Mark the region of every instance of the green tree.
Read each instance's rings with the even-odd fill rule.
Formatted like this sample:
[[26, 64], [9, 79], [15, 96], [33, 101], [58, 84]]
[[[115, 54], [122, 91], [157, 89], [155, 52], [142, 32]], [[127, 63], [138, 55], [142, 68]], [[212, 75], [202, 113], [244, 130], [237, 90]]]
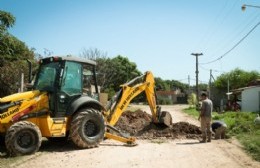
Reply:
[[199, 90], [203, 91], [207, 91], [208, 89], [208, 84], [198, 84]]
[[118, 55], [118, 56], [112, 59], [111, 60], [110, 64], [111, 72], [112, 72], [111, 74], [113, 81], [110, 82], [110, 87], [112, 87], [115, 91], [119, 90], [120, 85], [125, 83], [136, 77], [141, 75], [141, 72], [137, 69], [137, 65], [133, 62], [129, 61], [129, 59], [120, 55]]
[[188, 89], [189, 85], [188, 87], [188, 84], [185, 84], [180, 82], [176, 80], [171, 80], [171, 90], [174, 90], [179, 89], [183, 92]]
[[224, 73], [218, 77], [214, 83], [215, 87], [219, 89], [225, 90], [227, 87], [229, 81], [230, 90], [235, 89], [242, 87], [246, 87], [248, 84], [250, 82], [257, 79], [260, 75], [259, 72], [255, 71], [248, 71], [242, 70], [238, 68], [235, 69], [229, 72], [225, 73]]
[[20, 74], [23, 73], [25, 74], [25, 78], [27, 81], [28, 75], [28, 68], [26, 60], [28, 59], [33, 60], [34, 60], [34, 54], [32, 50], [28, 49], [28, 48], [25, 43], [21, 41], [9, 33], [7, 30], [14, 25], [15, 21], [15, 17], [10, 14], [10, 13], [2, 11], [0, 11], [0, 75], [0, 97], [1, 97], [17, 92], [19, 85]]
[[25, 43], [21, 41], [15, 37], [8, 33], [5, 33], [0, 35], [0, 66], [2, 66], [7, 62], [17, 61], [20, 60], [33, 59], [33, 57], [34, 55], [32, 50], [28, 49], [28, 48]]
[[159, 77], [155, 77], [156, 87], [157, 90], [170, 91], [171, 89], [171, 85], [169, 81], [170, 80], [166, 81], [164, 80]]
[[81, 57], [93, 60], [97, 62], [97, 66], [96, 67], [98, 84], [101, 86], [101, 91], [105, 91], [105, 92], [109, 93], [109, 98], [114, 95], [115, 92], [119, 90], [120, 85], [125, 83], [130, 80], [140, 75], [141, 75], [141, 73], [137, 68], [136, 63], [129, 61], [128, 57], [124, 57], [119, 55], [113, 58], [112, 59], [107, 57], [107, 53], [102, 51], [95, 48], [91, 48], [89, 49], [84, 49], [82, 53], [80, 55]]
[[1, 35], [3, 31], [4, 32], [9, 28], [13, 26], [14, 26], [15, 22], [15, 18], [11, 13], [3, 11], [0, 10], [0, 27]]
[[155, 78], [157, 89], [167, 91], [179, 89], [183, 92], [188, 89], [188, 85], [186, 84], [184, 84], [176, 80], [164, 80], [159, 77], [155, 77]]
[[[110, 84], [113, 79], [112, 79], [114, 71], [115, 70], [111, 69], [111, 59], [107, 57], [107, 53], [100, 50], [96, 48], [91, 48], [87, 49], [83, 49], [82, 53], [80, 54], [80, 58], [81, 57], [96, 61], [97, 65], [96, 64], [97, 78], [98, 84], [101, 88], [102, 93], [105, 90], [110, 90], [109, 87]], [[108, 92], [112, 92], [114, 91], [110, 91]]]

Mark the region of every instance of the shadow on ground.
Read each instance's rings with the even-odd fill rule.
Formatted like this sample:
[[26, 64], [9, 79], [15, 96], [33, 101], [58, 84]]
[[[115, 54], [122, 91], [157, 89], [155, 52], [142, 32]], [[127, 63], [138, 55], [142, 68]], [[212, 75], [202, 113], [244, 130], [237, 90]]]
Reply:
[[[41, 146], [39, 150], [39, 152], [64, 152], [76, 150], [81, 150], [75, 146], [72, 141], [64, 140], [66, 141], [51, 140], [47, 140], [43, 139], [42, 142]], [[8, 154], [7, 150], [4, 143], [2, 142], [0, 142], [0, 158], [5, 158], [9, 157]]]
[[199, 142], [186, 142], [182, 143], [176, 143], [176, 145], [191, 145], [202, 144]]

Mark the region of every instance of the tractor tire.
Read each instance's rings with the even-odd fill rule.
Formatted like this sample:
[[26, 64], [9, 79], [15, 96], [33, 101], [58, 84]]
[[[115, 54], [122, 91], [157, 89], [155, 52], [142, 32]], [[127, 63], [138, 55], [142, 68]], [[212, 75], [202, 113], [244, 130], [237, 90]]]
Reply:
[[5, 142], [7, 150], [10, 156], [17, 156], [21, 155], [32, 154], [38, 151], [41, 144], [42, 136], [38, 126], [33, 123], [26, 121], [21, 121], [12, 125], [7, 131], [5, 138]]
[[0, 135], [0, 146], [4, 146], [5, 144], [5, 139], [4, 135]]
[[102, 140], [103, 140], [105, 131], [105, 124], [103, 116], [101, 112], [95, 109], [91, 108], [87, 108], [79, 110], [73, 118], [71, 122], [70, 135], [71, 139], [76, 146], [80, 148], [90, 148], [97, 147]]

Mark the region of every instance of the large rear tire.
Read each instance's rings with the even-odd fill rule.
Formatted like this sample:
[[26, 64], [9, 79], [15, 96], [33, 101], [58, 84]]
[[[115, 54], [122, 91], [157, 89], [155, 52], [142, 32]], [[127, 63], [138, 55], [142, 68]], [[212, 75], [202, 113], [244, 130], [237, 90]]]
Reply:
[[42, 136], [40, 131], [38, 127], [33, 123], [26, 121], [21, 121], [12, 125], [7, 131], [5, 138], [5, 142], [8, 153], [12, 156], [16, 156], [30, 154], [34, 153], [38, 151], [40, 146], [41, 146], [41, 142]]
[[76, 115], [73, 118], [71, 124], [70, 132], [70, 136], [75, 145], [79, 147], [80, 148], [90, 148], [97, 147], [102, 140], [103, 140], [105, 131], [105, 125], [103, 116], [101, 112], [95, 109], [91, 108], [86, 108], [78, 111]]

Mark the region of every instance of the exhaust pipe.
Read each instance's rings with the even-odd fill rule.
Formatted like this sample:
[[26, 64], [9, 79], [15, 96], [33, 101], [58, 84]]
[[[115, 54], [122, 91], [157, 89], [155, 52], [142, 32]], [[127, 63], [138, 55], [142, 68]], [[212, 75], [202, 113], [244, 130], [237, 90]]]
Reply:
[[29, 69], [29, 76], [28, 83], [31, 83], [32, 79], [32, 63], [28, 58], [27, 61]]

